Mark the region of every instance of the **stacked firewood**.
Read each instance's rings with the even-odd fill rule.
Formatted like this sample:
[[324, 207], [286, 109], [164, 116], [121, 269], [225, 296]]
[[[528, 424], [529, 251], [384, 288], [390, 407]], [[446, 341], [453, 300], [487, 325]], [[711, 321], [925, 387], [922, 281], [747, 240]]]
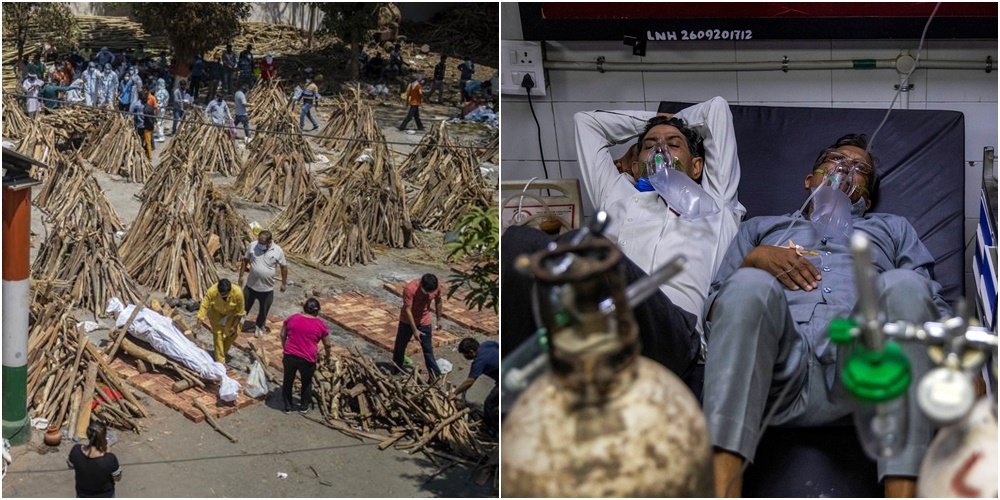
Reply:
[[263, 140], [259, 140], [253, 143], [248, 147], [252, 155], [258, 155], [263, 149], [274, 149], [273, 145], [269, 144], [268, 140], [280, 140], [279, 146], [282, 151], [298, 153], [306, 163], [312, 163], [316, 161], [316, 157], [310, 145], [302, 134], [295, 117], [291, 114], [279, 108], [262, 109], [259, 118], [257, 129], [264, 136]]
[[352, 97], [334, 97], [327, 107], [329, 111], [328, 121], [320, 132], [318, 142], [321, 146], [331, 151], [342, 152], [356, 141], [350, 140], [357, 137], [359, 124], [356, 118], [356, 111], [360, 106], [360, 92], [356, 89], [352, 89]]
[[119, 114], [105, 117], [105, 122], [93, 136], [95, 140], [89, 142], [83, 151], [83, 156], [96, 167], [108, 173], [118, 175], [134, 182], [144, 183], [152, 173], [152, 166], [141, 138], [138, 135], [130, 116]]
[[[233, 48], [242, 48], [249, 44], [253, 46], [255, 53], [263, 54], [269, 52], [279, 57], [286, 54], [296, 54], [305, 50], [309, 35], [303, 30], [293, 26], [279, 24], [258, 22], [241, 22], [240, 27], [240, 32], [232, 39]], [[221, 45], [219, 49], [225, 49]]]
[[341, 197], [332, 194], [329, 190], [314, 188], [293, 199], [291, 203], [274, 221], [275, 239], [281, 242], [288, 252], [305, 256], [315, 262], [327, 265], [349, 266], [356, 263], [367, 264], [375, 260], [375, 254], [360, 222], [362, 212], [371, 208], [348, 203]]
[[321, 172], [325, 177], [319, 181], [321, 185], [328, 186], [332, 195], [336, 198], [345, 200], [347, 204], [360, 209], [359, 222], [370, 242], [397, 248], [414, 246], [416, 242], [407, 206], [405, 189], [382, 133], [375, 119], [374, 112], [370, 106], [361, 103], [355, 110], [358, 131], [356, 137], [361, 140], [349, 143], [340, 159], [329, 168]]
[[354, 355], [337, 358], [331, 365], [320, 366], [316, 373], [314, 388], [314, 399], [328, 426], [352, 436], [380, 441], [379, 448], [384, 449], [390, 446], [413, 453], [429, 448], [475, 462], [481, 461], [495, 444], [485, 441], [478, 432], [480, 424], [470, 418], [468, 409], [458, 409], [445, 388], [440, 384], [427, 386], [419, 381], [414, 374], [400, 380], [389, 377], [370, 360], [355, 351]]
[[117, 297], [130, 302], [138, 302], [140, 294], [135, 283], [129, 275], [119, 257], [117, 249], [111, 237], [99, 231], [62, 221], [55, 224], [48, 238], [41, 246], [33, 265], [33, 280], [42, 281], [65, 282], [66, 286], [63, 295], [70, 306], [83, 308], [93, 312], [95, 318], [102, 315], [110, 297]]
[[31, 324], [28, 347], [28, 363], [27, 398], [30, 416], [46, 419], [50, 425], [59, 428], [67, 424], [70, 436], [86, 437], [86, 426], [94, 419], [113, 427], [139, 432], [142, 428], [137, 419], [148, 416], [149, 412], [132, 393], [128, 385], [110, 368], [105, 356], [88, 338], [72, 316], [68, 305], [56, 299], [36, 297], [30, 308], [29, 319]]
[[172, 206], [179, 201], [170, 193], [163, 193], [164, 203], [157, 199], [146, 199], [137, 217], [121, 244], [120, 252], [130, 275], [140, 283], [152, 289], [164, 292], [168, 298], [189, 298], [199, 301], [208, 289], [218, 281], [218, 272], [201, 232], [197, 227], [194, 218], [188, 210]]
[[489, 162], [495, 165], [499, 165], [499, 134], [494, 134], [491, 140], [479, 150], [479, 162]]
[[66, 105], [40, 115], [40, 121], [52, 127], [59, 141], [84, 141], [91, 138], [97, 140], [100, 136], [95, 134], [108, 119], [108, 113], [92, 107], [82, 106], [70, 106]]
[[493, 205], [493, 194], [480, 173], [478, 160], [472, 149], [457, 146], [448, 138], [446, 122], [442, 122], [432, 132], [426, 135], [400, 168], [407, 181], [416, 187], [415, 194], [409, 204], [411, 218], [424, 227], [440, 231], [451, 231], [463, 215], [472, 207], [487, 209]]
[[222, 265], [235, 269], [242, 258], [249, 243], [253, 240], [248, 221], [232, 206], [230, 197], [211, 186], [195, 216], [196, 226], [207, 235], [206, 246], [209, 253]]
[[101, 16], [77, 15], [76, 19], [80, 30], [79, 45], [92, 47], [94, 56], [101, 47], [107, 47], [114, 52], [118, 52], [128, 49], [134, 49], [138, 46], [142, 46], [148, 56], [156, 56], [160, 51], [168, 50], [170, 46], [168, 38], [163, 35], [152, 35], [147, 33], [141, 24], [122, 16]]
[[269, 131], [286, 132], [281, 134], [261, 133], [250, 147], [250, 152], [242, 170], [234, 185], [234, 189], [239, 196], [250, 201], [285, 206], [298, 197], [312, 186], [313, 181], [307, 164], [315, 161], [315, 155], [303, 136], [297, 134], [298, 128], [291, 117], [279, 110], [273, 110], [273, 114], [258, 128]]
[[270, 115], [279, 112], [294, 115], [293, 104], [289, 96], [282, 90], [280, 77], [271, 80], [259, 81], [247, 95], [248, 113], [252, 123], [260, 123]]
[[[20, 139], [28, 125], [29, 119], [22, 104], [10, 93], [4, 91], [2, 99], [2, 123], [4, 136], [14, 140]], [[4, 77], [6, 81], [6, 74]]]
[[164, 151], [165, 155], [154, 173], [135, 197], [143, 201], [160, 200], [169, 200], [175, 208], [186, 210], [193, 214], [197, 211], [200, 201], [204, 199], [212, 188], [212, 184], [204, 170], [200, 169], [193, 159], [174, 155]]
[[[56, 147], [55, 135], [52, 128], [37, 121], [29, 121], [27, 126], [22, 129], [21, 134], [21, 139], [17, 147], [17, 151], [42, 163], [50, 166], [59, 161], [61, 156]], [[39, 170], [40, 177], [34, 177], [38, 180], [44, 180], [46, 172]]]
[[218, 172], [225, 176], [236, 176], [240, 171], [241, 157], [233, 141], [233, 136], [229, 127], [213, 125], [210, 119], [203, 116], [199, 117], [194, 114], [188, 114], [185, 119], [196, 121], [192, 123], [186, 123], [181, 126], [168, 147], [161, 153], [170, 156], [176, 156], [185, 160], [190, 159], [200, 169], [206, 172]]

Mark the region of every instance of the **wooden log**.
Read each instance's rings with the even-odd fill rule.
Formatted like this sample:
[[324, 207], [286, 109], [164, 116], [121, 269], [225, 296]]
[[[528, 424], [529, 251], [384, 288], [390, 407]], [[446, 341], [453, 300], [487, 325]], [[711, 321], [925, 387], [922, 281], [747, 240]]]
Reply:
[[109, 360], [113, 359], [121, 344], [125, 339], [128, 330], [143, 306], [140, 304], [135, 304], [134, 310], [130, 315], [125, 324], [120, 328], [116, 328], [117, 336], [114, 341], [109, 347], [106, 355]]
[[218, 432], [228, 439], [233, 443], [237, 443], [239, 441], [230, 434], [222, 429], [214, 417], [202, 403], [196, 399], [193, 399], [193, 405], [204, 414], [208, 423]]
[[74, 430], [74, 436], [82, 439], [86, 439], [86, 430], [90, 422], [91, 409], [93, 402], [99, 366], [97, 363], [90, 363], [88, 367], [81, 403], [79, 410], [79, 417]]

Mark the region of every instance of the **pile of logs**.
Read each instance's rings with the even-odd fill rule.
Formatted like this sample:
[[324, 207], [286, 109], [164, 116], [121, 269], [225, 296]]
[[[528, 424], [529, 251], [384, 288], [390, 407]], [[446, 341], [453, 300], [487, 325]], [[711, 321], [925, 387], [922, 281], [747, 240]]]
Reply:
[[[256, 141], [250, 147], [249, 155], [240, 174], [234, 184], [234, 190], [241, 197], [250, 201], [285, 206], [298, 197], [312, 186], [313, 181], [307, 165], [315, 161], [315, 156], [310, 146], [302, 135], [271, 134], [264, 132], [258, 135]], [[277, 109], [269, 120], [261, 126], [271, 131], [290, 132], [297, 132], [298, 128], [291, 117]]]
[[[25, 111], [22, 103], [10, 93], [4, 91], [2, 99], [2, 119], [3, 135], [13, 140], [20, 139], [28, 125], [29, 119]], [[6, 81], [8, 75], [4, 74], [4, 80]], [[6, 72], [6, 64], [4, 70]]]
[[365, 232], [364, 236], [371, 242], [395, 248], [410, 247], [416, 244], [408, 210], [404, 186], [392, 159], [391, 154], [371, 107], [358, 101], [353, 115], [358, 128], [354, 135], [348, 136], [360, 139], [349, 144], [340, 158], [329, 168], [321, 172], [324, 176], [319, 183], [330, 188], [330, 192], [335, 198], [344, 200], [351, 206], [364, 209], [359, 212], [359, 223]]
[[144, 144], [136, 132], [131, 116], [120, 114], [112, 114], [112, 116], [106, 116], [103, 124], [93, 135], [94, 140], [90, 141], [83, 151], [84, 157], [100, 170], [126, 178], [133, 182], [144, 183], [152, 173], [151, 161], [147, 156]]
[[200, 169], [206, 172], [218, 172], [225, 176], [236, 176], [240, 171], [241, 157], [235, 146], [230, 128], [221, 126], [213, 126], [211, 120], [206, 117], [189, 112], [184, 118], [190, 121], [181, 125], [170, 144], [161, 154], [168, 156], [175, 156], [184, 161], [190, 160]]
[[[258, 124], [256, 128], [264, 138], [249, 145], [251, 156], [259, 156], [264, 149], [289, 153], [297, 153], [305, 163], [314, 163], [317, 159], [310, 145], [302, 134], [295, 117], [291, 114], [279, 108], [261, 109]], [[277, 145], [271, 143], [270, 141], [280, 141]]]
[[291, 203], [273, 222], [276, 240], [281, 242], [287, 252], [305, 256], [315, 262], [327, 265], [349, 266], [356, 263], [367, 264], [375, 260], [375, 254], [365, 234], [365, 228], [360, 224], [361, 212], [368, 211], [370, 207], [352, 204], [342, 198], [331, 194], [328, 190], [314, 188], [293, 199]]
[[[269, 52], [277, 56], [301, 52], [306, 49], [308, 38], [308, 33], [296, 27], [287, 25], [257, 22], [241, 22], [240, 31], [231, 42], [235, 50], [241, 49], [248, 44], [252, 45], [256, 54], [264, 54]], [[224, 49], [223, 45], [218, 49]]]
[[142, 284], [164, 293], [170, 298], [189, 298], [199, 301], [206, 291], [218, 281], [218, 273], [211, 255], [191, 213], [184, 209], [168, 206], [178, 202], [168, 193], [163, 193], [166, 204], [156, 199], [146, 199], [136, 219], [126, 235], [120, 247], [120, 252], [130, 275]]
[[139, 301], [140, 294], [135, 283], [129, 275], [119, 257], [117, 248], [110, 237], [95, 230], [85, 229], [70, 222], [58, 221], [54, 226], [48, 238], [41, 246], [32, 267], [33, 273], [32, 278], [41, 281], [65, 282], [67, 286], [63, 295], [70, 306], [83, 308], [93, 312], [95, 319], [102, 314], [110, 297], [117, 297], [128, 302], [135, 303]]
[[156, 55], [161, 51], [169, 49], [170, 45], [166, 36], [148, 34], [139, 22], [134, 22], [123, 16], [99, 16], [77, 15], [76, 19], [81, 32], [79, 38], [80, 47], [89, 46], [95, 56], [101, 47], [107, 47], [113, 52], [119, 52], [126, 49], [134, 49], [138, 46], [142, 46], [147, 54], [151, 56]]
[[85, 438], [87, 425], [93, 418], [115, 428], [140, 432], [142, 428], [136, 419], [148, 416], [149, 412], [136, 398], [126, 384], [110, 368], [105, 356], [87, 337], [82, 328], [76, 327], [77, 321], [70, 314], [70, 309], [65, 303], [50, 299], [45, 303], [38, 299], [31, 304], [29, 318], [31, 323], [28, 347], [28, 368], [27, 397], [30, 416], [47, 419], [50, 425], [61, 427], [67, 423], [70, 435]]
[[263, 141], [268, 143], [255, 153], [251, 153], [246, 162], [243, 170], [234, 184], [234, 188], [240, 197], [253, 202], [286, 206], [299, 197], [313, 186], [313, 180], [305, 161], [301, 154], [295, 151], [283, 151], [281, 146], [288, 142], [270, 135]]
[[217, 262], [231, 268], [236, 269], [243, 256], [248, 245], [253, 239], [248, 221], [238, 212], [233, 208], [230, 197], [211, 186], [202, 203], [201, 209], [195, 213], [195, 225], [208, 236], [206, 246], [209, 254], [213, 256]]
[[485, 162], [489, 162], [499, 166], [499, 135], [497, 132], [488, 143], [479, 150], [479, 157], [478, 159], [480, 163]]
[[46, 112], [40, 115], [40, 121], [52, 127], [59, 141], [84, 141], [88, 139], [97, 140], [102, 136], [95, 134], [109, 118], [108, 113], [97, 108], [84, 106], [70, 106], [66, 105]]
[[472, 206], [487, 209], [493, 205], [494, 194], [481, 175], [478, 160], [473, 149], [458, 147], [448, 138], [446, 122], [442, 121], [432, 132], [426, 135], [400, 168], [407, 181], [416, 187], [415, 195], [409, 204], [411, 218], [425, 227], [440, 231], [452, 231], [459, 220]]
[[69, 224], [90, 230], [97, 231], [101, 236], [110, 238], [114, 233], [123, 229], [124, 225], [89, 169], [83, 166], [81, 157], [78, 155], [72, 158], [59, 157], [53, 166], [53, 173], [44, 180], [35, 199], [35, 204], [46, 212], [50, 221]]
[[265, 120], [267, 116], [275, 113], [282, 112], [294, 116], [293, 108], [294, 104], [286, 93], [282, 90], [280, 77], [267, 81], [259, 81], [249, 92], [247, 96], [247, 110], [251, 123], [258, 124]]
[[441, 385], [427, 385], [420, 383], [414, 374], [402, 380], [391, 378], [374, 365], [372, 361], [355, 352], [352, 356], [339, 357], [329, 366], [320, 366], [315, 375], [314, 400], [328, 426], [355, 437], [379, 440], [379, 449], [385, 449], [391, 446], [412, 453], [423, 451], [426, 447], [474, 462], [480, 462], [495, 444], [484, 441], [478, 434], [478, 422], [471, 421], [468, 408], [459, 410]]
[[323, 147], [331, 151], [343, 151], [356, 141], [350, 140], [355, 138], [360, 124], [356, 121], [355, 111], [360, 104], [360, 90], [352, 89], [355, 98], [347, 99], [335, 97], [327, 107], [330, 112], [328, 120], [324, 127], [319, 133], [321, 137], [317, 142]]
[[[61, 156], [56, 147], [55, 134], [51, 127], [45, 125], [36, 120], [29, 120], [27, 126], [22, 129], [22, 137], [17, 147], [17, 151], [22, 154], [50, 166], [59, 161]], [[39, 169], [38, 173], [40, 177], [35, 177], [36, 180], [44, 180], [47, 173]]]
[[[469, 36], [474, 33], [495, 33], [499, 28], [499, 18], [496, 5], [487, 3], [461, 3], [442, 10], [429, 21], [418, 23], [403, 22], [401, 33], [412, 40], [419, 40], [437, 50], [454, 50], [460, 46], [461, 56], [470, 56], [477, 65], [477, 77], [482, 78], [493, 73], [486, 68], [480, 67], [480, 64], [498, 67], [499, 44], [498, 37]], [[458, 66], [457, 61], [449, 66]]]
[[191, 158], [182, 158], [164, 151], [164, 156], [155, 172], [136, 196], [144, 202], [166, 200], [179, 209], [184, 209], [193, 214], [199, 209], [200, 204], [207, 196], [212, 187], [212, 183], [207, 177], [205, 172], [198, 168]]

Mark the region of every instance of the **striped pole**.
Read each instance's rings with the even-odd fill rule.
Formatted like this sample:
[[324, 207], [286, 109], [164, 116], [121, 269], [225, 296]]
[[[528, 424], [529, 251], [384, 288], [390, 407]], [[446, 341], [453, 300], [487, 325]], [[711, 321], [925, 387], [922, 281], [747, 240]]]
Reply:
[[30, 188], [4, 189], [2, 204], [3, 219], [2, 240], [2, 361], [2, 436], [13, 445], [24, 444], [30, 437], [30, 429], [28, 425], [26, 393], [29, 322], [29, 269], [30, 235]]

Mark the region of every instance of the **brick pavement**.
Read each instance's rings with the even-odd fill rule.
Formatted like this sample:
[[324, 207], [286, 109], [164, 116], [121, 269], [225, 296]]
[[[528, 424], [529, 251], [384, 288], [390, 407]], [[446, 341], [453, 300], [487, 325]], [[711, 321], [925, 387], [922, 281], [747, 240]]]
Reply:
[[240, 383], [241, 388], [236, 401], [232, 403], [222, 402], [218, 397], [218, 384], [208, 384], [205, 389], [195, 387], [175, 394], [171, 388], [175, 378], [162, 372], [158, 373], [151, 372], [141, 373], [134, 367], [134, 358], [121, 352], [110, 365], [117, 375], [128, 382], [132, 386], [167, 406], [182, 413], [185, 417], [197, 423], [205, 420], [204, 414], [193, 405], [193, 400], [197, 398], [217, 419], [230, 415], [238, 410], [260, 402], [244, 394], [245, 377], [229, 369], [228, 375]]
[[[262, 338], [256, 338], [253, 333], [254, 329], [253, 320], [244, 320], [240, 335], [235, 342], [233, 346], [245, 351], [250, 349], [250, 343], [263, 348], [268, 366], [275, 368], [279, 375], [283, 370], [282, 360], [283, 356], [283, 350], [280, 339], [280, 334], [284, 318], [272, 315], [265, 320], [265, 332]], [[348, 350], [342, 347], [334, 345], [331, 351], [334, 356], [343, 356], [348, 354]]]
[[[442, 297], [442, 315], [449, 320], [461, 326], [480, 333], [491, 336], [497, 336], [499, 331], [499, 321], [498, 314], [490, 309], [485, 309], [481, 311], [469, 309], [464, 302], [466, 290], [459, 290], [451, 299], [447, 299], [447, 293], [442, 285], [443, 292]], [[403, 280], [383, 284], [385, 289], [400, 297], [406, 284]]]
[[[318, 299], [321, 305], [320, 316], [336, 324], [349, 332], [360, 336], [372, 344], [391, 353], [394, 347], [399, 315], [399, 305], [390, 305], [372, 296], [359, 292], [351, 292]], [[443, 330], [433, 332], [433, 344], [435, 348], [457, 342], [459, 338]], [[407, 348], [407, 354], [417, 354], [420, 349], [416, 342], [411, 342]]]

